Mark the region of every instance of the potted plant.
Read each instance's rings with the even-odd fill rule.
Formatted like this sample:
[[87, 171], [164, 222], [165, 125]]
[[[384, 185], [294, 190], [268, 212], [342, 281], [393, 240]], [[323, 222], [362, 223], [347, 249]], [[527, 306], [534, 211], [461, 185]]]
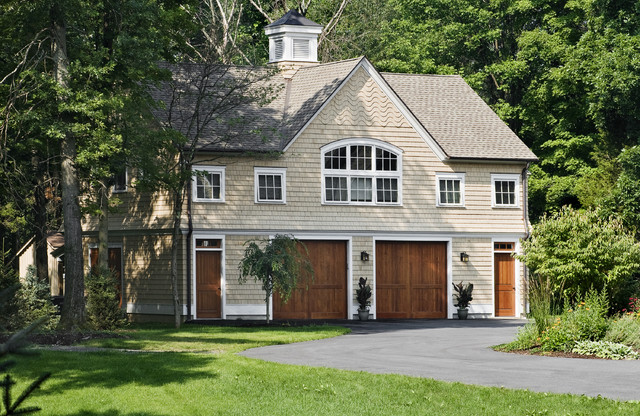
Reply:
[[369, 316], [369, 311], [368, 307], [371, 303], [370, 299], [372, 295], [372, 291], [370, 285], [367, 284], [367, 279], [360, 276], [358, 286], [360, 287], [356, 291], [356, 299], [359, 304], [358, 315], [360, 320], [368, 320]]
[[473, 288], [473, 284], [471, 283], [464, 285], [462, 281], [458, 284], [452, 283], [455, 291], [456, 302], [453, 306], [458, 307], [457, 314], [458, 312], [458, 319], [467, 319], [468, 313], [468, 307], [470, 303], [473, 299], [472, 294]]

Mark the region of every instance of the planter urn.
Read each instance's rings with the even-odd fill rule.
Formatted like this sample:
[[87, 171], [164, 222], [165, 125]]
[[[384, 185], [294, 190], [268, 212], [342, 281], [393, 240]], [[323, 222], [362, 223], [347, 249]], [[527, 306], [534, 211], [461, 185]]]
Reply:
[[466, 308], [462, 309], [458, 309], [457, 312], [458, 319], [467, 319], [468, 315], [468, 309]]
[[369, 318], [370, 313], [369, 310], [365, 309], [366, 310], [358, 309], [358, 312], [359, 320], [363, 321], [367, 321]]

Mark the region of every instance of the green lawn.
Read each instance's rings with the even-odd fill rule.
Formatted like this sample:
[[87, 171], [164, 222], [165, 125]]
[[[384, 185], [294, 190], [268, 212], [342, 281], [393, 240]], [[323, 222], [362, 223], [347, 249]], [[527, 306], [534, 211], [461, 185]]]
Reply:
[[10, 371], [22, 381], [19, 388], [42, 371], [50, 371], [54, 374], [27, 404], [41, 406], [45, 415], [116, 415], [121, 416], [202, 415], [455, 415], [640, 415], [639, 404], [567, 395], [543, 394], [442, 382], [405, 376], [385, 375], [269, 363], [238, 356], [234, 353], [250, 347], [322, 338], [342, 334], [346, 329], [326, 326], [295, 328], [234, 328], [187, 326], [179, 331], [160, 326], [137, 327], [126, 332], [131, 338], [92, 341], [90, 345], [145, 350], [149, 352], [67, 352], [43, 351], [37, 356], [18, 357], [19, 365]]

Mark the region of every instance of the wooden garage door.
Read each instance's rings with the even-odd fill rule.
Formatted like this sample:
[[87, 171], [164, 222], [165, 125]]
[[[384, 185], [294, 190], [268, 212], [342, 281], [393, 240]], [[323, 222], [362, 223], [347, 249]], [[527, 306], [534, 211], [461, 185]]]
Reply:
[[314, 280], [309, 285], [308, 291], [303, 287], [294, 290], [290, 298], [286, 304], [282, 303], [278, 295], [274, 294], [273, 301], [273, 315], [275, 319], [346, 319], [347, 288], [347, 241], [303, 241], [307, 248], [314, 271]]
[[376, 243], [376, 310], [378, 318], [446, 318], [447, 314], [446, 288], [447, 248], [447, 242], [394, 242], [382, 241]]

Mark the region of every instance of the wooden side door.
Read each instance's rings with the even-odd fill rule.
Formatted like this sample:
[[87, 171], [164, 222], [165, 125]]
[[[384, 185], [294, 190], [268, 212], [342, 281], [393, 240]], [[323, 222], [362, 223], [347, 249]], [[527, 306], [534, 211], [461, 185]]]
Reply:
[[494, 266], [495, 288], [495, 316], [502, 317], [510, 317], [515, 316], [515, 296], [516, 292], [515, 281], [515, 260], [510, 253], [494, 253]]
[[212, 251], [196, 250], [196, 314], [197, 318], [221, 318], [221, 251]]

